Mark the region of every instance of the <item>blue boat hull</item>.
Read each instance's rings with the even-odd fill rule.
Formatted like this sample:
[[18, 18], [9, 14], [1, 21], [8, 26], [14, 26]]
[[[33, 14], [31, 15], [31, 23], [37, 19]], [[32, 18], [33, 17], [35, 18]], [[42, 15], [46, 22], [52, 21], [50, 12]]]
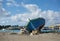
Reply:
[[30, 32], [33, 30], [35, 30], [35, 29], [40, 31], [41, 29], [45, 24], [45, 19], [41, 18], [37, 18], [37, 19], [30, 20], [30, 22], [28, 24], [26, 29]]

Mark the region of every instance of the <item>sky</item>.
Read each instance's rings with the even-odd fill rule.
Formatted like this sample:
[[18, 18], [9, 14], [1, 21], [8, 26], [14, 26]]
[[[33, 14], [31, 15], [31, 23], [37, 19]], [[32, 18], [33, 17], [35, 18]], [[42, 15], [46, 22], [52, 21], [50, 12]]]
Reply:
[[39, 18], [40, 17], [44, 18], [46, 23], [45, 22], [45, 26], [56, 25], [56, 24], [60, 24], [60, 0], [0, 0], [0, 25], [17, 25], [24, 26], [28, 24], [29, 20], [28, 21], [29, 17], [31, 19]]

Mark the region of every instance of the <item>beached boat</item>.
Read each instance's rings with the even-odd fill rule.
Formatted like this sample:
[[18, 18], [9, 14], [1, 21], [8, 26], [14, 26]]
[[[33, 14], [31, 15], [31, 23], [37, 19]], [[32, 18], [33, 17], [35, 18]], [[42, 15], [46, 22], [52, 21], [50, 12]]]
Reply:
[[26, 29], [30, 32], [32, 32], [32, 30], [36, 30], [40, 31], [45, 24], [45, 19], [43, 18], [37, 18], [35, 19], [30, 20], [29, 18], [29, 23], [27, 24], [27, 28]]

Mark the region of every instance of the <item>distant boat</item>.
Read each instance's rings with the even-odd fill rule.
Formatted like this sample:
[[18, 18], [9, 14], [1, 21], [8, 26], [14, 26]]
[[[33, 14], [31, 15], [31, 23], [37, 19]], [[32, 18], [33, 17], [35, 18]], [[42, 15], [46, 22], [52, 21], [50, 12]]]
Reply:
[[6, 29], [3, 28], [2, 30], [4, 31]]
[[37, 18], [35, 19], [30, 20], [29, 18], [29, 23], [27, 24], [27, 28], [26, 29], [30, 32], [32, 32], [32, 30], [39, 30], [40, 31], [45, 24], [45, 19], [43, 18]]

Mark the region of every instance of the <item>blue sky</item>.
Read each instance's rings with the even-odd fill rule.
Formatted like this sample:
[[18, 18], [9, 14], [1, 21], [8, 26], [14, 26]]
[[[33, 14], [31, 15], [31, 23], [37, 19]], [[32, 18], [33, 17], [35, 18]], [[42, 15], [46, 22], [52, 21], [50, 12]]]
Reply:
[[0, 25], [26, 25], [28, 22], [29, 21], [28, 18], [32, 19], [40, 17], [42, 17], [46, 19], [46, 26], [55, 25], [56, 24], [60, 24], [60, 20], [59, 22], [60, 18], [60, 0], [0, 0]]
[[43, 10], [48, 10], [51, 9], [49, 10], [59, 11], [60, 5], [59, 7], [60, 1], [60, 0], [26, 0], [28, 1], [24, 1], [24, 3], [32, 4], [36, 4], [37, 5]]

